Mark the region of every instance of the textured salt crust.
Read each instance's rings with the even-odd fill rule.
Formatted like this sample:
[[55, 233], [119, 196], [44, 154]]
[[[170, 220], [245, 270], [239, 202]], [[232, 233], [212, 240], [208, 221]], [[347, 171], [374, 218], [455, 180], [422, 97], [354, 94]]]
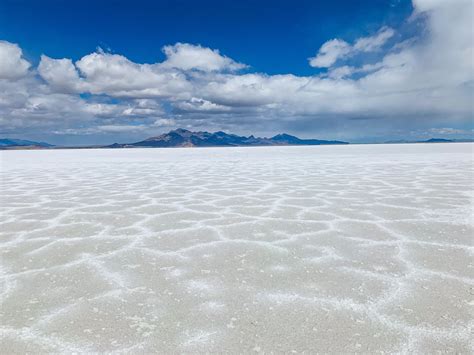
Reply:
[[147, 353], [152, 352], [310, 352], [451, 352], [470, 353], [474, 349], [469, 337], [473, 330], [473, 144], [417, 145], [180, 149], [14, 151], [1, 152], [1, 332], [0, 353], [87, 352]]

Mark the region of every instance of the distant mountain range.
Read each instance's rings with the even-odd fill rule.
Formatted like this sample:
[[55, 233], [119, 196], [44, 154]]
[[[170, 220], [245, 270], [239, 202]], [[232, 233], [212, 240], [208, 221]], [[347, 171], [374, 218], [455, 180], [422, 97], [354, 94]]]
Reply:
[[17, 139], [3, 138], [5, 139], [0, 139], [0, 149], [13, 149], [17, 148], [19, 149], [23, 149], [32, 148], [30, 149], [39, 148], [49, 148], [54, 147], [53, 145], [43, 142], [38, 142], [26, 140]]
[[164, 134], [146, 139], [135, 143], [123, 144], [116, 143], [106, 147], [111, 148], [155, 147], [207, 147], [230, 146], [266, 146], [289, 145], [322, 145], [345, 144], [350, 144], [342, 141], [334, 141], [311, 139], [302, 139], [286, 134], [280, 134], [270, 138], [263, 138], [251, 136], [247, 137], [230, 134], [220, 131], [212, 133], [206, 132], [194, 132], [183, 129], [176, 129]]
[[[180, 128], [164, 134], [133, 143], [115, 143], [111, 145], [99, 146], [101, 145], [73, 147], [75, 146], [56, 146], [43, 142], [38, 142], [26, 140], [5, 138], [0, 140], [0, 149], [37, 149], [60, 148], [76, 149], [95, 148], [115, 148], [162, 147], [216, 147], [247, 146], [276, 146], [299, 145], [340, 145], [349, 144], [348, 142], [333, 140], [303, 139], [287, 134], [279, 134], [270, 138], [263, 138], [251, 136], [241, 136], [220, 131], [212, 133], [208, 132], [194, 132]], [[415, 143], [439, 143], [462, 142], [472, 142], [472, 139], [458, 139], [454, 140], [439, 138], [431, 138], [431, 139], [419, 141], [405, 140], [396, 140], [384, 142], [386, 144]]]

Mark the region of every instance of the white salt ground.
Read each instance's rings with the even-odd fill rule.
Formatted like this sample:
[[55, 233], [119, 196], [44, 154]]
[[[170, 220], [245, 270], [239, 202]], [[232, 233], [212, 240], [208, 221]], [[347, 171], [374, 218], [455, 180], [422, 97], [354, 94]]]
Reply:
[[473, 144], [376, 145], [244, 148], [17, 151], [0, 152], [1, 176], [1, 353], [90, 352], [144, 353], [197, 352], [241, 353], [298, 352], [432, 353], [437, 352], [472, 353], [474, 289], [473, 261]]

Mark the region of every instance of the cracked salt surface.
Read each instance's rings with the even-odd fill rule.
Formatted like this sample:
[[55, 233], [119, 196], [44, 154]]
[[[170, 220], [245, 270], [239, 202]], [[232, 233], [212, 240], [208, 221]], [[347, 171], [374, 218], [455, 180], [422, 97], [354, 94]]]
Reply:
[[449, 352], [472, 353], [474, 288], [473, 267], [473, 144], [407, 145], [175, 149], [10, 151], [1, 154], [1, 353], [90, 352], [146, 353], [155, 352], [305, 352]]

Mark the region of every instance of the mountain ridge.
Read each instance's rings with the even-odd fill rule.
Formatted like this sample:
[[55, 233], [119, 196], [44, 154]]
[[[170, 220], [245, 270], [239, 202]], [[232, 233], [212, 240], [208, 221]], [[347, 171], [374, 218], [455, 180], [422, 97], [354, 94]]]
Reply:
[[47, 143], [43, 142], [39, 142], [27, 140], [20, 139], [6, 138], [0, 138], [0, 149], [13, 149], [18, 148], [22, 149], [33, 148], [49, 148], [54, 147], [54, 145]]
[[[181, 128], [180, 128], [133, 143], [116, 143], [105, 145], [95, 145], [73, 146], [54, 145], [44, 142], [38, 142], [29, 140], [8, 138], [0, 138], [0, 150], [48, 149], [90, 149], [113, 148], [133, 148], [146, 147], [150, 148], [159, 147], [163, 148], [182, 147], [216, 147], [249, 146], [278, 146], [301, 145], [345, 145], [350, 144], [349, 142], [334, 140], [302, 139], [285, 133], [281, 133], [269, 138], [265, 137], [245, 136], [241, 136], [221, 131], [212, 132], [202, 131], [194, 132]], [[431, 138], [424, 140], [394, 140], [382, 142], [374, 142], [369, 144], [441, 143], [451, 143], [474, 142], [474, 139], [458, 139]], [[365, 144], [363, 143], [350, 143], [353, 144]]]
[[249, 136], [240, 136], [233, 134], [229, 134], [222, 131], [212, 132], [203, 131], [193, 132], [185, 129], [179, 128], [166, 133], [145, 139], [145, 140], [133, 143], [124, 144], [116, 143], [104, 147], [113, 148], [153, 147], [207, 147], [230, 146], [267, 146], [290, 145], [325, 145], [348, 144], [348, 142], [333, 140], [303, 139], [283, 133], [270, 138]]

